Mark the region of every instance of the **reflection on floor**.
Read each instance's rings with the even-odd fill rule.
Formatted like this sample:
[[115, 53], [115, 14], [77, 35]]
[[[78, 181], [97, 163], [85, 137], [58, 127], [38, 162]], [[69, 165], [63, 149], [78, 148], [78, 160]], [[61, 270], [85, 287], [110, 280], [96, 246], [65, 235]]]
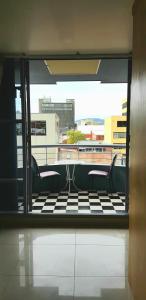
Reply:
[[106, 214], [114, 214], [123, 213], [125, 210], [125, 195], [122, 193], [116, 193], [108, 194], [105, 192], [94, 192], [90, 193], [86, 191], [78, 192], [67, 193], [69, 192], [51, 193], [46, 192], [39, 194], [33, 194], [32, 199], [33, 205], [32, 212], [37, 213], [48, 213], [59, 214], [63, 213], [68, 214]]
[[0, 299], [5, 300], [17, 299], [26, 300], [74, 300], [132, 300], [128, 283], [127, 274], [128, 240], [128, 230], [96, 229], [41, 229], [38, 228], [34, 229], [0, 230]]

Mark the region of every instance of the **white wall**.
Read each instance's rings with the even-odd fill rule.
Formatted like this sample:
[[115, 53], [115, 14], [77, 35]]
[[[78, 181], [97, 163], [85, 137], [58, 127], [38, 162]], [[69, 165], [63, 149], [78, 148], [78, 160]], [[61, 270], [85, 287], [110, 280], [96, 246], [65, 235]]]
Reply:
[[[59, 141], [59, 119], [57, 115], [53, 113], [49, 114], [42, 113], [37, 113], [35, 114], [31, 114], [31, 120], [34, 121], [46, 121], [46, 135], [36, 135], [38, 136], [32, 135], [31, 138], [31, 142], [32, 146], [35, 145], [46, 145], [57, 144]], [[57, 160], [58, 156], [58, 148], [32, 148], [32, 153], [36, 159], [38, 163], [38, 165], [50, 164]]]
[[[46, 121], [46, 135], [31, 135], [31, 142], [32, 146], [58, 144], [59, 140], [59, 119], [57, 115], [52, 113], [50, 114], [46, 113], [48, 114], [33, 113], [35, 114], [31, 114], [31, 121]], [[48, 149], [41, 147], [43, 148], [32, 148], [32, 153], [36, 159], [38, 163], [38, 165], [43, 165], [47, 163], [48, 164], [52, 163], [57, 160], [58, 156], [58, 148], [46, 148]], [[18, 167], [22, 167], [22, 154], [21, 156], [22, 151], [21, 149], [19, 150], [18, 148], [18, 153], [19, 153], [17, 161]], [[22, 136], [18, 134], [17, 139], [17, 144], [18, 146], [22, 146]]]

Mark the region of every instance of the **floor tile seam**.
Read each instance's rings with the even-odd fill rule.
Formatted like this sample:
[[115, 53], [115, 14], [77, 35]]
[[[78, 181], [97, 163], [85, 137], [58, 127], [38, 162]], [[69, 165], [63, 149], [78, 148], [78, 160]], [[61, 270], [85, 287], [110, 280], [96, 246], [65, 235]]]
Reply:
[[16, 243], [0, 243], [0, 246], [12, 246], [10, 247], [14, 246], [17, 246], [18, 248], [19, 243], [20, 242]]
[[73, 299], [75, 299], [75, 281], [76, 267], [76, 236], [77, 232], [76, 234], [77, 230], [76, 228], [75, 230], [75, 249], [74, 262], [74, 277], [73, 290]]
[[78, 243], [77, 241], [76, 246], [93, 246], [108, 247], [125, 247], [127, 245], [129, 244], [106, 244], [92, 243], [86, 244], [88, 243]]
[[91, 201], [68, 201], [70, 202], [61, 201], [54, 204], [54, 202], [51, 202], [53, 201], [43, 203], [41, 202], [35, 202], [33, 205], [33, 207], [51, 206], [55, 206], [54, 207], [58, 206], [62, 204], [65, 206], [65, 205], [68, 206], [71, 204], [69, 203], [75, 203], [79, 205], [83, 203], [89, 204], [90, 205], [94, 205], [94, 203], [97, 203], [97, 205], [101, 205], [100, 204], [104, 206], [106, 204], [108, 204], [112, 206], [118, 206], [118, 204], [121, 204], [121, 206], [125, 206], [125, 203], [121, 202], [117, 202], [105, 201], [99, 201], [91, 200], [93, 201], [89, 200]]
[[37, 208], [46, 207], [44, 208], [48, 207], [48, 208], [52, 206], [52, 207], [56, 208], [61, 207], [67, 207], [74, 206], [83, 207], [81, 206], [91, 207], [91, 208], [95, 206], [99, 206], [106, 207], [106, 206], [115, 207], [115, 208], [119, 206], [120, 207], [125, 207], [125, 205], [121, 205], [121, 203], [117, 203], [116, 205], [108, 202], [107, 203], [105, 202], [101, 203], [97, 202], [96, 204], [96, 202], [90, 203], [92, 202], [88, 203], [90, 202], [85, 202], [85, 205], [84, 202], [79, 203], [75, 202], [69, 202], [68, 204], [61, 202], [63, 203], [59, 202], [63, 205], [59, 205], [61, 204], [55, 206], [55, 205], [51, 203], [50, 205], [50, 203], [46, 205], [33, 205], [33, 208]]
[[64, 278], [73, 278], [76, 276], [72, 275], [53, 275], [55, 274], [51, 275], [48, 275], [44, 274], [46, 275], [39, 274], [41, 275], [29, 274], [22, 275], [18, 274], [0, 274], [0, 278], [1, 277], [5, 278], [4, 277], [8, 278], [9, 276], [9, 278], [16, 277], [49, 277]]
[[75, 278], [74, 274], [70, 275], [66, 275], [60, 274], [61, 275], [57, 274], [59, 275], [55, 274], [35, 274], [27, 272], [26, 274], [22, 275], [21, 275], [17, 273], [12, 274], [0, 273], [1, 278], [2, 277], [6, 276], [5, 277], [13, 278], [11, 277], [52, 277], [56, 278], [54, 277], [59, 278], [70, 278], [74, 279]]
[[[75, 244], [75, 242], [69, 244], [63, 243], [57, 243], [41, 244], [35, 244], [31, 243], [33, 244], [30, 243], [23, 245], [22, 252], [25, 248], [26, 247], [41, 247], [39, 248], [44, 247], [62, 246], [60, 247], [66, 246], [74, 246]], [[6, 247], [8, 248], [13, 247], [17, 247], [20, 245], [18, 244], [0, 244], [0, 247]]]
[[77, 228], [73, 229], [75, 230], [75, 244], [76, 246], [76, 241], [78, 233], [78, 230], [81, 230]]
[[[55, 213], [57, 212], [50, 212], [52, 213], [45, 212], [46, 217], [48, 215], [56, 215], [54, 214], [61, 216], [71, 215], [72, 217], [72, 215], [77, 216], [82, 215], [87, 216], [91, 215], [88, 213], [82, 213], [80, 212], [76, 213], [76, 214], [71, 212], [70, 214], [65, 212], [61, 213], [63, 212]], [[112, 213], [108, 213], [103, 211], [99, 213], [91, 213], [92, 215], [99, 216], [103, 216], [103, 214], [106, 215], [111, 216], [115, 215], [119, 215], [120, 212], [120, 217], [122, 212], [122, 216], [124, 215], [123, 212], [126, 213], [125, 211], [114, 211], [114, 215], [112, 211]], [[41, 211], [37, 212], [36, 211], [32, 211], [32, 215], [35, 215], [36, 213], [37, 216], [41, 214], [43, 215], [43, 213]]]
[[126, 275], [76, 275], [75, 278], [123, 278], [127, 279], [129, 277]]
[[[35, 246], [36, 247], [51, 246], [74, 246], [75, 244], [75, 242], [68, 243], [64, 243], [60, 242], [62, 243], [54, 243], [40, 244], [26, 243], [27, 244], [23, 245], [24, 249], [26, 247], [30, 247], [28, 246], [33, 247]], [[18, 244], [14, 245], [16, 246], [20, 245]]]
[[121, 206], [125, 206], [121, 200], [121, 202], [117, 201], [119, 202], [109, 201], [97, 201], [89, 199], [91, 200], [89, 201], [80, 201], [74, 200], [66, 202], [64, 201], [58, 201], [58, 202], [54, 204], [55, 203], [51, 201], [45, 202], [36, 202], [33, 204], [33, 208], [35, 206], [51, 206], [52, 203], [52, 206], [60, 206], [57, 204], [63, 204], [65, 206], [70, 205], [70, 203], [75, 203], [79, 204], [84, 203], [91, 205], [93, 205], [93, 203], [97, 203], [98, 205], [100, 204], [104, 206], [104, 204], [109, 204], [115, 206], [113, 205], [118, 206], [118, 205], [120, 206], [119, 204], [123, 204]]
[[125, 205], [113, 205], [109, 204], [103, 205], [100, 203], [95, 203], [94, 201], [94, 204], [81, 204], [81, 205], [77, 203], [72, 203], [68, 205], [63, 205], [65, 204], [55, 206], [53, 205], [35, 205], [31, 208], [34, 210], [44, 210], [42, 209], [51, 210], [49, 211], [54, 210], [60, 210], [61, 208], [65, 210], [71, 207], [72, 206], [76, 207], [80, 210], [83, 208], [81, 207], [85, 207], [91, 210], [96, 206], [100, 209], [102, 208], [103, 210], [107, 210], [108, 208], [112, 210], [113, 209], [118, 210], [116, 211], [120, 211], [122, 207], [123, 208], [125, 209]]
[[63, 278], [73, 278], [71, 279], [80, 278], [123, 278], [128, 279], [128, 275], [74, 275], [76, 276], [72, 275], [50, 275], [42, 274], [44, 275], [40, 274], [39, 275], [31, 274], [27, 274], [23, 275], [17, 274], [0, 274], [0, 277], [6, 278], [10, 277], [8, 278], [19, 277], [43, 277], [47, 278], [45, 277]]
[[124, 204], [123, 201], [114, 201], [116, 200], [110, 201], [106, 201], [94, 199], [84, 200], [83, 198], [82, 201], [77, 199], [71, 199], [68, 201], [60, 201], [56, 202], [52, 201], [47, 201], [43, 202], [41, 201], [37, 201], [33, 203], [33, 206], [44, 206], [45, 204], [49, 206], [50, 205], [52, 204], [52, 206], [58, 206], [58, 204], [62, 204], [63, 203], [65, 205], [70, 205], [70, 203], [75, 203], [79, 204], [83, 203], [90, 204], [92, 205], [93, 203], [104, 204], [108, 204], [108, 203], [112, 205], [116, 205], [121, 204], [124, 206], [125, 206], [125, 202]]

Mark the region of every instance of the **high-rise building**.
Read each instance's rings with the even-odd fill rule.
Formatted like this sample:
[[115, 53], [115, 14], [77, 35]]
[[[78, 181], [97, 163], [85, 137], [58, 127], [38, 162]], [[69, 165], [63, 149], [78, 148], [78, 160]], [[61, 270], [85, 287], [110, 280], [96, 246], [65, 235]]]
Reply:
[[60, 132], [66, 131], [66, 130], [74, 128], [75, 124], [75, 104], [74, 99], [67, 99], [66, 102], [51, 102], [51, 99], [43, 98], [44, 99], [39, 99], [39, 112], [42, 113], [55, 113], [58, 115], [59, 119], [59, 126]]

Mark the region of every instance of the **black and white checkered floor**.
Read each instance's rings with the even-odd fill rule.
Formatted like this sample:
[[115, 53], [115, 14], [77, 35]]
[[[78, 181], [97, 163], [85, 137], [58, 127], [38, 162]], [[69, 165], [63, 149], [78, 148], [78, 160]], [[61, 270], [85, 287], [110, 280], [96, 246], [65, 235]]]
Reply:
[[75, 192], [67, 193], [69, 192], [52, 193], [44, 192], [40, 194], [32, 194], [32, 212], [35, 213], [64, 214], [113, 214], [124, 213], [125, 209], [125, 195], [122, 193], [114, 193], [108, 194], [105, 192], [91, 192], [84, 191], [80, 192]]

